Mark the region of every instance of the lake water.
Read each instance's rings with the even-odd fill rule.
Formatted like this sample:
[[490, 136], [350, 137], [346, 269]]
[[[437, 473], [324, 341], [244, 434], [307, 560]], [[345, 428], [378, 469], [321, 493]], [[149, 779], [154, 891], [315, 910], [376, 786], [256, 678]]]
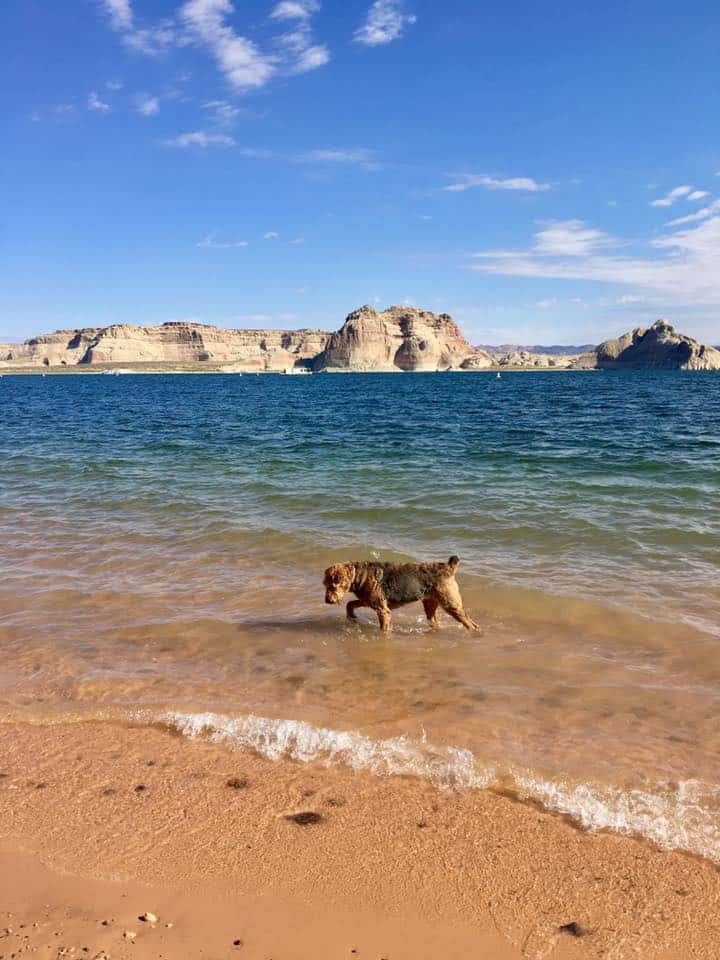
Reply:
[[[720, 860], [720, 377], [716, 373], [563, 373], [279, 376], [181, 375], [4, 377], [0, 384], [0, 698], [5, 717], [51, 723], [61, 719], [163, 724], [279, 758], [344, 763], [378, 773], [424, 775], [442, 787], [505, 789], [571, 815], [586, 826], [637, 833]], [[471, 635], [442, 614], [438, 632], [427, 627], [420, 604], [396, 612], [391, 634], [382, 636], [366, 611], [363, 625], [346, 623], [343, 608], [323, 604], [322, 571], [331, 561], [360, 558], [442, 560], [454, 553], [462, 557], [458, 579], [468, 611], [484, 630]]]

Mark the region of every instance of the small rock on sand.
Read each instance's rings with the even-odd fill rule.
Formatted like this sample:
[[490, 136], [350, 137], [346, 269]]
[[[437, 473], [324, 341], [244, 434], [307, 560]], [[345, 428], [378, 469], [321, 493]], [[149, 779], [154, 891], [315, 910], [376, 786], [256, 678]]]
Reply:
[[238, 790], [247, 788], [248, 784], [248, 780], [245, 778], [231, 778], [226, 781], [226, 786], [230, 788]]
[[580, 924], [574, 921], [569, 923], [561, 925], [559, 929], [561, 932], [577, 938], [583, 937], [587, 934], [587, 930]]
[[322, 821], [323, 818], [321, 814], [314, 811], [301, 811], [296, 813], [286, 815], [285, 819], [300, 825], [307, 825], [316, 824]]
[[132, 931], [125, 931], [123, 934], [124, 939], [128, 940], [129, 941], [134, 941], [136, 938], [136, 933]]
[[147, 923], [154, 924], [158, 922], [158, 918], [153, 912], [147, 911], [139, 917], [140, 920]]

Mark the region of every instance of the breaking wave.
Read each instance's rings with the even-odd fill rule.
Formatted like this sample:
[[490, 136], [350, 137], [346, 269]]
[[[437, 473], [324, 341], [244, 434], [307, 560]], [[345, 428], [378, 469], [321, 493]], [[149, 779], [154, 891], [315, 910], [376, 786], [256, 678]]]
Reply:
[[236, 717], [222, 714], [170, 711], [155, 716], [153, 720], [190, 738], [200, 737], [241, 749], [250, 749], [271, 760], [289, 759], [304, 763], [340, 764], [378, 776], [416, 776], [444, 788], [469, 789], [501, 789], [522, 799], [535, 801], [550, 811], [565, 815], [590, 832], [609, 830], [620, 834], [644, 837], [665, 849], [680, 849], [720, 863], [720, 787], [689, 779], [675, 784], [658, 784], [652, 789], [629, 789], [552, 780], [517, 770], [503, 770], [480, 762], [470, 750], [449, 746], [435, 747], [424, 739], [414, 740], [405, 736], [375, 740], [357, 732], [318, 727], [303, 721], [249, 715]]

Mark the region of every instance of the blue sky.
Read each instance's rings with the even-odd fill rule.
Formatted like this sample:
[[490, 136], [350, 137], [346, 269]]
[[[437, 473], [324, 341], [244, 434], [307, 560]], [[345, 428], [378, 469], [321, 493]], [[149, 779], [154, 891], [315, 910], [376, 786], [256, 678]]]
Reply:
[[2, 15], [2, 221], [0, 227], [0, 341], [58, 328], [189, 319], [226, 326], [339, 327], [347, 312], [366, 302], [381, 306], [407, 302], [454, 315], [473, 342], [592, 342], [664, 315], [699, 339], [720, 342], [720, 17], [715, 3], [642, 0], [589, 5], [575, 2], [482, 4], [468, 0], [324, 0], [185, 0], [4, 0]]

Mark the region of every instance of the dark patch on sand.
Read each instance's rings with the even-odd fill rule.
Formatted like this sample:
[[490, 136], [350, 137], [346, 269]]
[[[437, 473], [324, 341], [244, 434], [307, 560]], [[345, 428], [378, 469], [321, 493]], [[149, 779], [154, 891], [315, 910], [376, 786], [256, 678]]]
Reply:
[[314, 811], [301, 811], [301, 812], [286, 815], [285, 819], [300, 825], [307, 825], [316, 824], [322, 821], [323, 818], [321, 814]]
[[231, 778], [226, 781], [226, 786], [230, 788], [235, 790], [239, 790], [247, 788], [250, 782], [245, 778], [239, 778]]
[[580, 924], [574, 921], [569, 923], [561, 925], [559, 929], [561, 933], [564, 933], [576, 938], [584, 937], [587, 933], [587, 930]]
[[143, 785], [142, 783], [135, 786], [134, 791], [137, 793], [141, 793], [147, 791], [148, 787], [144, 784]]

